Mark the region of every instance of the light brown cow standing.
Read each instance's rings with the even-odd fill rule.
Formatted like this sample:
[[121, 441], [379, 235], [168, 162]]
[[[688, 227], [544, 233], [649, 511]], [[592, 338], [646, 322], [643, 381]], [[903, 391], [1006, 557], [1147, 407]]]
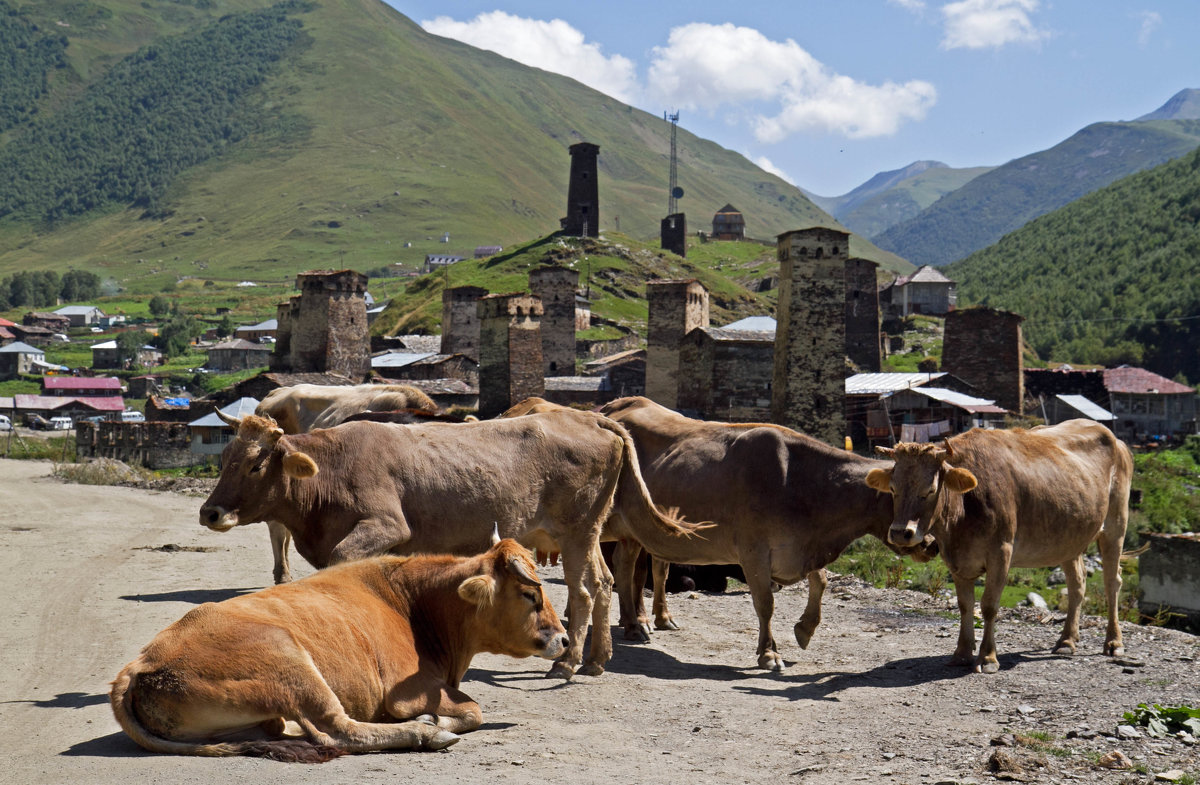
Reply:
[[[330, 568], [296, 582], [196, 608], [156, 636], [113, 682], [109, 702], [120, 725], [141, 747], [154, 752], [208, 756], [252, 755], [290, 761], [319, 762], [344, 753], [392, 749], [443, 749], [482, 724], [481, 708], [458, 687], [472, 659], [477, 652], [555, 658], [566, 646], [566, 634], [543, 591], [530, 554], [513, 540], [497, 541], [487, 553], [467, 559], [445, 556], [379, 557]], [[299, 724], [303, 737], [283, 735], [287, 720]]]
[[250, 415], [237, 424], [237, 438], [224, 448], [220, 480], [200, 511], [200, 523], [218, 531], [258, 521], [279, 521], [291, 531], [300, 554], [317, 567], [381, 553], [443, 552], [467, 554], [484, 549], [493, 528], [529, 547], [561, 546], [570, 610], [570, 647], [550, 673], [568, 679], [580, 665], [587, 626], [591, 621], [594, 633], [583, 675], [599, 675], [613, 652], [609, 619], [612, 577], [599, 551], [600, 532], [607, 519], [615, 536], [636, 538], [652, 552], [671, 557], [699, 528], [656, 510], [642, 480], [633, 443], [622, 427], [598, 414], [565, 410], [514, 419], [458, 424], [399, 425], [356, 421], [306, 434], [286, 435], [269, 419]]
[[[854, 540], [868, 533], [885, 540], [892, 514], [887, 499], [862, 486], [868, 470], [886, 465], [881, 461], [867, 459], [778, 425], [708, 422], [685, 417], [645, 398], [632, 396], [608, 403], [600, 411], [625, 427], [633, 437], [648, 488], [657, 503], [679, 510], [687, 518], [713, 521], [702, 537], [691, 539], [672, 562], [688, 564], [739, 564], [744, 571], [759, 622], [758, 665], [776, 671], [784, 666], [770, 626], [774, 608], [773, 583], [788, 585], [806, 579], [810, 588], [806, 609], [793, 630], [798, 644], [805, 649], [821, 620], [821, 601], [827, 581], [824, 569]], [[642, 583], [633, 575], [639, 549], [627, 541], [618, 543], [613, 568], [628, 636], [636, 627], [647, 633], [642, 602]], [[677, 629], [666, 608], [665, 589], [666, 568], [661, 559], [654, 559], [654, 610], [658, 629]], [[923, 560], [932, 555], [935, 543], [918, 540], [919, 546], [906, 551]]]
[[[276, 389], [269, 393], [255, 410], [257, 415], [272, 418], [286, 434], [304, 433], [316, 428], [334, 427], [354, 415], [364, 412], [380, 412], [404, 409], [437, 412], [437, 404], [421, 390], [411, 385], [383, 384], [367, 384], [343, 386], [311, 384], [298, 384]], [[267, 521], [273, 558], [273, 577], [276, 584], [291, 581], [289, 557], [291, 535], [286, 527], [276, 522]]]
[[[946, 441], [943, 449], [931, 444], [898, 444], [894, 450], [878, 448], [894, 460], [894, 466], [869, 472], [866, 481], [872, 488], [893, 495], [894, 514], [888, 538], [901, 547], [929, 533], [935, 537], [955, 583], [961, 619], [958, 640], [951, 664], [973, 665], [978, 672], [995, 673], [999, 668], [994, 637], [996, 613], [1010, 567], [1062, 566], [1068, 582], [1068, 613], [1055, 653], [1073, 655], [1079, 636], [1079, 617], [1084, 594], [1083, 554], [1090, 543], [1098, 540], [1108, 605], [1108, 620], [1104, 653], [1117, 656], [1124, 650], [1117, 618], [1121, 551], [1126, 530], [1132, 465], [1129, 449], [1104, 426], [1088, 420], [1072, 420], [1054, 426], [1006, 431], [976, 429]], [[974, 582], [983, 573], [987, 575], [981, 606], [985, 630], [977, 657], [974, 653]]]

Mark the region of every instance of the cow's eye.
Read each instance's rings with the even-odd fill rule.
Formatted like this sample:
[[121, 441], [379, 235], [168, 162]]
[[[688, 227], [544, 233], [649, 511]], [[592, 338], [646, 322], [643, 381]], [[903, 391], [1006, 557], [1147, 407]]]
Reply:
[[540, 606], [541, 594], [535, 590], [531, 589], [522, 590], [522, 593], [527, 600], [535, 606]]

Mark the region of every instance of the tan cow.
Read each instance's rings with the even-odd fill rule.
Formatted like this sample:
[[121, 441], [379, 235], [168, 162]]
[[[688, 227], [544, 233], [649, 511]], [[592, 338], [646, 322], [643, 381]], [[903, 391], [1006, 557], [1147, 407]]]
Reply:
[[[268, 394], [256, 409], [256, 414], [272, 418], [286, 434], [304, 433], [316, 428], [334, 427], [352, 416], [365, 412], [381, 412], [404, 409], [437, 412], [438, 407], [422, 390], [410, 385], [382, 384], [366, 384], [350, 386], [300, 384], [279, 388]], [[267, 521], [273, 557], [273, 576], [276, 584], [291, 581], [289, 557], [291, 536], [286, 527], [275, 522]]]
[[[111, 707], [122, 729], [142, 747], [153, 752], [208, 756], [252, 755], [290, 761], [320, 762], [341, 754], [389, 749], [441, 749], [459, 741], [459, 734], [481, 726], [481, 707], [459, 688], [473, 655], [481, 652], [555, 659], [566, 646], [567, 636], [541, 586], [530, 553], [512, 540], [497, 541], [486, 553], [468, 559], [445, 556], [379, 557], [334, 567], [289, 584], [195, 608], [159, 634], [116, 676], [110, 694]], [[284, 736], [285, 722], [298, 723], [303, 736]]]
[[[695, 420], [683, 416], [642, 397], [621, 398], [602, 407], [601, 412], [624, 426], [634, 439], [648, 489], [657, 503], [675, 509], [688, 519], [712, 521], [714, 526], [687, 543], [686, 553], [668, 561], [689, 564], [739, 564], [744, 571], [759, 621], [758, 666], [778, 671], [784, 667], [770, 626], [774, 608], [772, 582], [788, 585], [807, 578], [810, 589], [806, 610], [793, 630], [798, 643], [805, 649], [820, 622], [822, 596], [827, 582], [824, 569], [856, 538], [868, 533], [885, 540], [892, 514], [887, 499], [862, 486], [868, 470], [886, 465], [833, 447], [781, 426], [766, 424], [733, 424]], [[642, 606], [641, 582], [633, 578], [637, 552], [626, 542], [618, 544], [613, 569], [629, 636], [635, 626], [649, 633]], [[654, 610], [658, 629], [676, 629], [665, 603], [665, 566], [655, 559]], [[927, 542], [912, 550], [914, 556], [927, 557], [934, 544]]]
[[640, 473], [632, 440], [623, 428], [599, 414], [562, 410], [513, 419], [457, 424], [400, 425], [357, 421], [304, 434], [284, 435], [271, 419], [250, 415], [237, 423], [237, 436], [222, 452], [222, 473], [214, 490], [200, 511], [200, 523], [219, 531], [258, 521], [278, 521], [290, 530], [299, 553], [317, 568], [379, 553], [443, 552], [466, 554], [486, 549], [492, 527], [530, 547], [560, 546], [570, 605], [570, 648], [551, 673], [568, 679], [582, 661], [583, 645], [589, 619], [593, 624], [592, 644], [582, 674], [599, 675], [612, 652], [609, 616], [612, 577], [599, 552], [600, 531], [611, 514], [614, 536], [634, 537], [653, 552], [670, 557], [698, 528], [661, 513], [651, 502]]
[[[1010, 567], [1061, 566], [1067, 578], [1069, 604], [1066, 622], [1054, 653], [1073, 655], [1079, 636], [1079, 616], [1084, 594], [1083, 553], [1092, 542], [1098, 541], [1109, 608], [1104, 653], [1117, 656], [1124, 650], [1117, 618], [1121, 551], [1126, 530], [1132, 466], [1130, 450], [1103, 425], [1079, 418], [1053, 426], [1008, 431], [975, 429], [946, 441], [943, 449], [931, 444], [898, 444], [894, 450], [878, 448], [894, 460], [894, 466], [869, 472], [866, 481], [872, 488], [893, 495], [894, 515], [888, 538], [900, 547], [932, 533], [955, 582], [961, 619], [958, 640], [951, 664], [974, 665], [976, 671], [992, 673], [999, 669], [994, 638], [995, 618]], [[974, 582], [983, 573], [987, 575], [981, 606], [985, 630], [977, 657], [974, 652]]]

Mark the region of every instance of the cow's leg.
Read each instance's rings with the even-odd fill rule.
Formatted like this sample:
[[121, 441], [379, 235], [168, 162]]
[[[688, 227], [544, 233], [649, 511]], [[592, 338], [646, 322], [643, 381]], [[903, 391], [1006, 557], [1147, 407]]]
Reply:
[[653, 609], [655, 616], [655, 628], [659, 630], [679, 630], [680, 628], [671, 615], [667, 605], [665, 586], [669, 575], [670, 562], [655, 557], [651, 557], [653, 580]]
[[289, 558], [289, 551], [292, 537], [290, 531], [282, 523], [275, 521], [267, 521], [274, 563], [273, 570], [274, 583], [279, 584], [291, 581]]
[[954, 653], [948, 664], [955, 665], [969, 666], [974, 663], [975, 653], [974, 610], [975, 606], [974, 577], [964, 577], [953, 573], [960, 617], [960, 626], [958, 639]]
[[405, 680], [395, 687], [388, 698], [387, 712], [400, 720], [411, 720], [431, 724], [455, 734], [476, 730], [482, 723], [482, 714], [479, 705], [465, 693], [441, 680], [433, 677], [424, 677], [419, 674]]
[[745, 557], [741, 563], [759, 621], [759, 639], [756, 653], [759, 667], [774, 671], [782, 671], [784, 664], [778, 652], [771, 628], [774, 604], [769, 556], [764, 554]]
[[[579, 671], [582, 675], [597, 676], [604, 672], [604, 667], [612, 655], [612, 644], [610, 622], [610, 614], [613, 583], [613, 577], [604, 560], [597, 541], [592, 548], [589, 560], [589, 570], [594, 601], [592, 613], [592, 637], [587, 661]], [[640, 597], [641, 589], [640, 585], [638, 591]]]
[[1007, 576], [1011, 562], [1012, 543], [1003, 543], [999, 549], [999, 553], [992, 559], [988, 560], [984, 590], [980, 605], [984, 624], [984, 631], [975, 665], [976, 672], [985, 673], [996, 673], [999, 669], [995, 640], [995, 624], [1002, 592], [1007, 580]]
[[549, 672], [549, 676], [570, 679], [583, 661], [583, 646], [589, 622], [593, 622], [593, 634], [587, 669], [579, 670], [586, 675], [596, 675], [603, 672], [603, 666], [611, 655], [611, 634], [608, 616], [611, 601], [612, 577], [596, 545], [583, 545], [563, 542], [562, 558], [564, 577], [568, 591], [569, 618], [568, 623], [569, 644], [567, 650], [556, 662]]
[[620, 615], [619, 623], [624, 629], [625, 640], [650, 641], [650, 632], [649, 621], [645, 614], [643, 595], [644, 575], [639, 582], [637, 566], [643, 559], [643, 551], [639, 543], [623, 539], [617, 542], [613, 552], [613, 566], [614, 580], [618, 596]]
[[365, 558], [387, 552], [411, 539], [411, 532], [402, 515], [397, 514], [396, 518], [367, 518], [359, 520], [350, 531], [331, 551], [329, 563], [333, 564]]
[[1085, 575], [1083, 563], [1083, 553], [1061, 565], [1066, 578], [1068, 594], [1068, 610], [1061, 636], [1054, 649], [1054, 654], [1062, 656], [1074, 655], [1079, 637], [1079, 619], [1085, 592]]
[[821, 620], [821, 610], [823, 595], [827, 585], [827, 572], [822, 568], [808, 573], [808, 595], [806, 607], [801, 619], [794, 627], [794, 633], [797, 641], [802, 649], [806, 649]]
[[1102, 530], [1098, 542], [1102, 563], [1108, 613], [1104, 654], [1111, 656], [1119, 656], [1124, 653], [1123, 640], [1118, 621], [1119, 603], [1119, 595], [1122, 584], [1121, 557], [1127, 522], [1127, 498], [1122, 498], [1110, 505], [1110, 512]]

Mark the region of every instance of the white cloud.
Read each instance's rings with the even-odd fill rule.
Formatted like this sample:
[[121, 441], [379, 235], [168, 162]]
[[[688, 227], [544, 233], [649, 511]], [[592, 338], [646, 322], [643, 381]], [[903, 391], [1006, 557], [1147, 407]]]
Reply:
[[888, 0], [889, 4], [895, 5], [912, 12], [916, 13], [920, 13], [924, 11], [926, 6], [924, 0]]
[[1152, 11], [1143, 11], [1138, 14], [1141, 20], [1141, 25], [1138, 38], [1138, 43], [1140, 47], [1146, 47], [1149, 43], [1150, 39], [1152, 35], [1162, 23], [1162, 17], [1158, 12]]
[[946, 25], [941, 45], [944, 49], [965, 48], [974, 49], [997, 48], [1009, 43], [1020, 42], [1036, 42], [1048, 36], [1048, 32], [1038, 29], [1029, 16], [1038, 10], [1039, 0], [962, 0], [945, 4], [941, 9]]
[[461, 22], [444, 15], [420, 23], [427, 32], [461, 41], [476, 47], [492, 51], [524, 64], [570, 77], [623, 102], [633, 102], [638, 92], [634, 62], [620, 55], [605, 56], [599, 44], [586, 42], [583, 33], [561, 19], [547, 21], [523, 18], [500, 11], [482, 13], [471, 21]]
[[753, 159], [753, 163], [765, 171], [776, 176], [790, 184], [795, 185], [795, 180], [788, 174], [777, 166], [766, 156], [760, 156]]
[[759, 142], [776, 143], [799, 131], [822, 131], [859, 139], [894, 134], [903, 122], [921, 119], [936, 100], [936, 89], [928, 82], [913, 80], [900, 84], [869, 85], [831, 71], [792, 40], [772, 41], [756, 30], [727, 23], [722, 25], [694, 23], [672, 29], [667, 45], [653, 49], [647, 89], [669, 105], [712, 112], [723, 106], [743, 107]]

